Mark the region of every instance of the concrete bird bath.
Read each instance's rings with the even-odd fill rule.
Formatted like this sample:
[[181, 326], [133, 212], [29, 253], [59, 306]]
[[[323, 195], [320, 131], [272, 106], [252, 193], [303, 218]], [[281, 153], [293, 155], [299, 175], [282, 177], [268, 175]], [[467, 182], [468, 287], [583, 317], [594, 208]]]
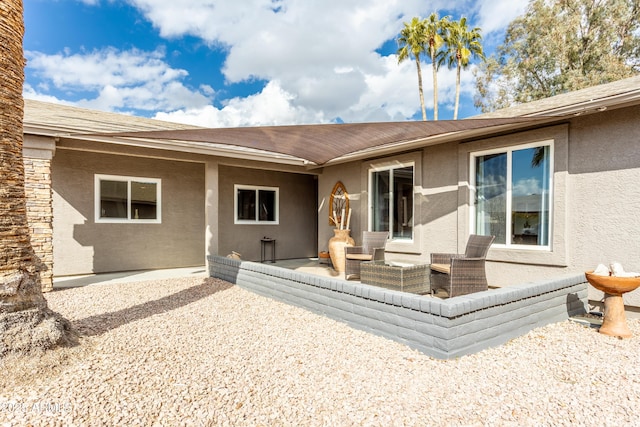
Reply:
[[633, 291], [640, 286], [640, 277], [627, 277], [605, 276], [595, 275], [590, 272], [586, 272], [585, 275], [589, 283], [597, 289], [605, 293], [604, 306], [604, 316], [603, 323], [598, 332], [608, 335], [627, 338], [633, 336], [627, 325], [623, 299], [622, 294]]

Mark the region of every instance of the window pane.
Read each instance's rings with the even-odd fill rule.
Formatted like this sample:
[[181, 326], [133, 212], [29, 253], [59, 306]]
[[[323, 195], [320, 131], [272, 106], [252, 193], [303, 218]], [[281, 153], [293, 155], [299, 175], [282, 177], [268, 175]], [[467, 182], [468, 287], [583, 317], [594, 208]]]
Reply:
[[127, 211], [127, 186], [128, 186], [127, 182], [118, 181], [100, 180], [100, 218], [121, 218], [126, 219], [128, 218]]
[[379, 171], [372, 174], [372, 201], [373, 205], [372, 220], [372, 231], [389, 231], [389, 209], [390, 187], [390, 171]]
[[530, 245], [548, 245], [549, 209], [549, 146], [543, 146], [514, 151], [512, 155], [512, 243]]
[[394, 223], [392, 235], [393, 238], [412, 238], [413, 220], [413, 167], [406, 167], [392, 170], [393, 178], [393, 190], [394, 197], [393, 204], [393, 223]]
[[506, 244], [506, 225], [507, 165], [507, 153], [496, 154], [481, 156], [476, 158], [476, 233], [482, 235], [492, 235], [496, 236], [495, 243]]
[[259, 221], [276, 221], [276, 192], [271, 190], [259, 190]]
[[131, 214], [133, 219], [157, 219], [157, 183], [146, 183], [131, 181]]
[[252, 189], [251, 190], [241, 189], [237, 189], [237, 210], [238, 208], [237, 216], [238, 220], [256, 220], [256, 191]]

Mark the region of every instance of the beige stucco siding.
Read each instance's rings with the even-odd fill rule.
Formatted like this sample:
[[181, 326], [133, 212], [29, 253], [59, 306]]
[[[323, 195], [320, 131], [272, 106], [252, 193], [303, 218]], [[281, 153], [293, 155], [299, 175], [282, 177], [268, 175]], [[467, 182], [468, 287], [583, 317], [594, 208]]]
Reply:
[[[571, 241], [570, 264], [577, 270], [593, 269], [599, 262], [607, 265], [612, 261], [619, 261], [627, 271], [640, 271], [640, 160], [640, 107], [633, 107], [575, 119], [572, 125], [570, 157], [570, 193], [569, 202], [571, 207], [570, 226]], [[640, 307], [640, 291], [625, 295], [626, 303]], [[590, 295], [599, 300], [600, 294], [593, 288]]]
[[430, 252], [455, 252], [459, 251], [457, 239], [451, 238], [458, 235], [457, 213], [458, 209], [458, 165], [454, 160], [457, 156], [457, 144], [443, 144], [425, 148], [423, 152], [422, 185], [416, 190], [420, 193], [421, 213], [420, 222], [422, 225], [422, 252], [419, 259], [424, 262], [430, 262]]
[[[260, 261], [261, 255], [261, 238], [266, 237], [276, 239], [276, 259], [291, 259], [317, 256], [316, 245], [317, 240], [316, 227], [317, 216], [316, 199], [316, 178], [312, 175], [219, 165], [218, 170], [218, 253], [222, 256], [234, 251], [241, 254], [244, 260]], [[234, 224], [234, 185], [277, 187], [279, 191], [279, 224]], [[270, 257], [271, 246], [266, 253]]]
[[367, 219], [366, 217], [367, 199], [366, 187], [362, 188], [360, 168], [361, 168], [361, 162], [354, 162], [324, 168], [323, 172], [318, 178], [318, 251], [328, 251], [328, 240], [334, 236], [334, 231], [335, 226], [329, 223], [331, 193], [337, 182], [342, 182], [345, 188], [349, 198], [349, 205], [352, 211], [350, 223], [351, 236], [355, 239], [357, 244], [361, 243], [360, 237], [362, 230], [367, 230]]
[[[64, 150], [58, 150], [52, 162], [53, 210], [54, 216], [54, 276], [158, 268], [168, 268], [200, 265], [204, 264], [205, 230], [205, 169], [202, 163], [174, 161]], [[131, 224], [95, 223], [94, 174], [101, 174], [160, 179], [162, 192], [162, 220], [160, 224]]]

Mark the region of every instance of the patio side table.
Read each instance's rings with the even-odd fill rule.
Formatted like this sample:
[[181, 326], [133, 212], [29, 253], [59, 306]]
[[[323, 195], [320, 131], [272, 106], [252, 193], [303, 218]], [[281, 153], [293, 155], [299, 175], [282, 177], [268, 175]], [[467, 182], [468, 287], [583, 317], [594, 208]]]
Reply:
[[266, 252], [267, 246], [271, 245], [271, 263], [275, 263], [276, 241], [276, 239], [274, 239], [265, 237], [261, 239], [261, 263], [265, 262], [266, 258]]
[[383, 261], [375, 261], [363, 262], [361, 265], [361, 283], [380, 287], [423, 295], [430, 294], [429, 264], [423, 264], [412, 262], [390, 261], [385, 260]]

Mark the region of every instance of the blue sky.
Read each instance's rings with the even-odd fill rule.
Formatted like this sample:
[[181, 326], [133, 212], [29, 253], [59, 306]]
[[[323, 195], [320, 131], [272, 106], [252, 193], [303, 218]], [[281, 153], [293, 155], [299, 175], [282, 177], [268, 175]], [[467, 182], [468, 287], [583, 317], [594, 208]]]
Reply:
[[[416, 16], [425, 17], [434, 12], [457, 19], [465, 15], [470, 25], [481, 27], [487, 55], [503, 41], [505, 28], [511, 20], [523, 13], [529, 0], [431, 1], [345, 0], [24, 0], [25, 18], [24, 50], [27, 61], [24, 94], [27, 98], [211, 127], [224, 127], [315, 123], [417, 120], [421, 118], [415, 61], [397, 62], [395, 41], [405, 22]], [[443, 68], [438, 73], [439, 119], [453, 118], [455, 72]], [[474, 83], [471, 69], [462, 72], [461, 118], [477, 114], [473, 106]], [[433, 118], [433, 97], [430, 64], [424, 64], [423, 76], [428, 119]]]

